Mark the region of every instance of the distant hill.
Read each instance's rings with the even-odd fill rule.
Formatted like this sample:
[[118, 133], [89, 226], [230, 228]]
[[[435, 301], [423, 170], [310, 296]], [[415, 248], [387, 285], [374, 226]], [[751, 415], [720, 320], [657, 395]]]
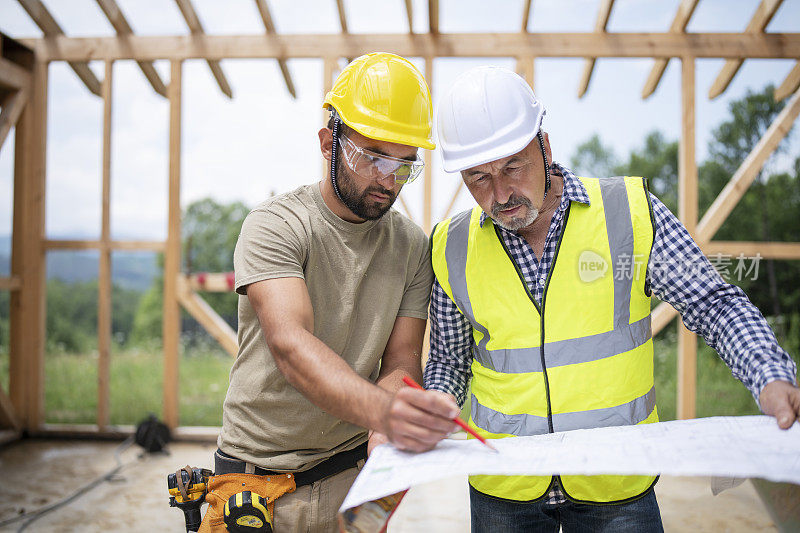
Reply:
[[[157, 256], [156, 252], [114, 252], [112, 256], [112, 279], [114, 284], [123, 288], [135, 290], [146, 290], [158, 274]], [[68, 282], [88, 281], [97, 278], [98, 272], [99, 253], [95, 251], [79, 250], [81, 251], [52, 251], [47, 254], [47, 276], [50, 280], [56, 278]], [[10, 272], [10, 235], [0, 236], [0, 276], [8, 276]]]

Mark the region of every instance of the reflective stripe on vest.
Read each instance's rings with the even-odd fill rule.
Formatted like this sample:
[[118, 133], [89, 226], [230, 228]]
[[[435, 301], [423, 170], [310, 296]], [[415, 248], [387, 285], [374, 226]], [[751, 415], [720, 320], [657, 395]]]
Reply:
[[[644, 275], [654, 236], [647, 188], [641, 178], [581, 178], [592, 204], [572, 203], [566, 215], [560, 243], [545, 286], [542, 308], [534, 301], [489, 218], [480, 227], [480, 208], [464, 212], [437, 226], [433, 236], [432, 259], [438, 282], [473, 326], [473, 388], [470, 424], [486, 437], [539, 434], [554, 431], [656, 422], [649, 296], [645, 296]], [[651, 476], [562, 476], [562, 485], [569, 497], [579, 501], [610, 502], [637, 497], [654, 482]], [[524, 501], [540, 497], [550, 484], [550, 478], [525, 476], [472, 476], [470, 481], [476, 489], [498, 497]]]

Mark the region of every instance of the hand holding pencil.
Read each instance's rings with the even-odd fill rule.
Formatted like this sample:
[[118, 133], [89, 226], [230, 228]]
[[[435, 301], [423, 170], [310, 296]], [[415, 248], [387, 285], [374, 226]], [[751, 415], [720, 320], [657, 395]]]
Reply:
[[[493, 446], [483, 437], [457, 416], [451, 420], [454, 422], [468, 433], [477, 439], [490, 449], [497, 453], [499, 451]], [[422, 387], [407, 376], [403, 376], [403, 381], [405, 384], [416, 389], [424, 390]]]

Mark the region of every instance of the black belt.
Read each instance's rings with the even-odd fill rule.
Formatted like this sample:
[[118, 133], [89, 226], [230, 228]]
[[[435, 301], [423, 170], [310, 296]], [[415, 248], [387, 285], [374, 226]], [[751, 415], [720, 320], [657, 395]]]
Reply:
[[[289, 472], [294, 476], [295, 482], [298, 487], [310, 484], [357, 466], [358, 461], [367, 458], [367, 442], [353, 449], [338, 453], [306, 471], [298, 472]], [[246, 462], [227, 454], [218, 448], [215, 454], [215, 474], [246, 473]], [[255, 466], [253, 473], [257, 475], [279, 475], [288, 473], [268, 470]]]

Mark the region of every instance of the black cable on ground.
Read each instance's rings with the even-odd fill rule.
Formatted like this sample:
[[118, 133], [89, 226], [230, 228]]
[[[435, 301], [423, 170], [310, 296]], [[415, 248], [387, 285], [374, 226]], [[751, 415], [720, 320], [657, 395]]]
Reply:
[[125, 467], [141, 459], [146, 454], [141, 454], [135, 459], [123, 464], [121, 460], [120, 455], [132, 445], [134, 441], [134, 436], [130, 436], [117, 447], [114, 454], [116, 463], [115, 467], [81, 487], [69, 496], [58, 501], [31, 512], [18, 515], [14, 517], [0, 522], [0, 528], [22, 520], [26, 520], [20, 526], [17, 532], [22, 532], [31, 524], [46, 514], [61, 507], [65, 506], [97, 486], [111, 479]]

